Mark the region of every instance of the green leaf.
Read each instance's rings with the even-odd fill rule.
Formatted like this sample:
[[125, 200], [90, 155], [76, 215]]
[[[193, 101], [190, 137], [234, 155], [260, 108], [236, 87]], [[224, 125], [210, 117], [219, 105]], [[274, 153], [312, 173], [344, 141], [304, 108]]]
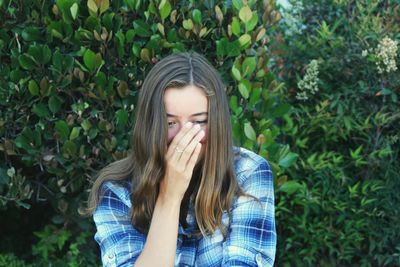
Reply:
[[255, 13], [253, 13], [252, 18], [246, 23], [245, 24], [246, 32], [248, 32], [252, 31], [257, 24], [258, 22], [258, 15]]
[[95, 54], [92, 50], [88, 49], [87, 49], [85, 53], [83, 58], [85, 66], [90, 70], [88, 71], [93, 71], [98, 68], [102, 65], [102, 58], [100, 54], [100, 53]]
[[227, 47], [226, 49], [227, 55], [231, 57], [235, 57], [240, 55], [240, 45], [239, 41], [235, 40], [237, 41], [229, 42], [227, 43]]
[[247, 89], [243, 84], [239, 84], [239, 91], [242, 96], [246, 99], [249, 97], [249, 93]]
[[87, 49], [85, 53], [83, 58], [85, 66], [91, 71], [95, 69], [94, 59], [96, 55], [95, 54], [92, 50], [88, 49]]
[[251, 19], [253, 15], [252, 11], [251, 10], [248, 6], [245, 6], [241, 8], [239, 14], [239, 18], [245, 23], [249, 22]]
[[89, 131], [91, 127], [91, 125], [89, 121], [89, 120], [86, 119], [82, 121], [81, 125], [85, 132]]
[[253, 128], [250, 123], [251, 122], [248, 122], [244, 124], [244, 131], [247, 138], [253, 141], [256, 141], [256, 134]]
[[235, 17], [232, 19], [232, 23], [231, 25], [232, 29], [232, 33], [238, 37], [240, 36], [240, 24], [239, 20]]
[[33, 41], [37, 41], [41, 38], [42, 34], [39, 29], [38, 27], [27, 26], [22, 32], [21, 35], [24, 40], [29, 42]]
[[261, 93], [262, 93], [262, 89], [260, 88], [254, 88], [251, 93], [250, 99], [249, 102], [250, 107], [255, 107], [255, 105], [259, 102]]
[[95, 81], [97, 86], [105, 88], [104, 87], [106, 86], [107, 82], [107, 78], [104, 72], [100, 71], [99, 71], [95, 77]]
[[97, 16], [98, 8], [97, 4], [96, 4], [95, 0], [89, 0], [87, 1], [87, 5], [89, 12], [89, 14], [92, 16]]
[[33, 132], [33, 137], [35, 145], [39, 147], [42, 145], [42, 140], [41, 131], [40, 133], [39, 129], [35, 129]]
[[100, 8], [100, 14], [104, 13], [109, 7], [109, 0], [97, 0], [100, 1], [100, 5], [99, 10]]
[[186, 19], [188, 20], [183, 20], [183, 25], [184, 29], [188, 30], [192, 30], [193, 28], [193, 23], [191, 19]]
[[57, 69], [58, 72], [61, 72], [63, 68], [63, 56], [58, 49], [53, 55], [52, 61], [53, 65], [54, 68]]
[[295, 181], [288, 181], [279, 187], [279, 191], [285, 192], [286, 193], [290, 195], [302, 189], [303, 189], [304, 186]]
[[34, 59], [37, 64], [46, 64], [50, 61], [52, 53], [51, 52], [50, 48], [46, 45], [40, 45], [34, 44], [36, 45], [31, 45], [28, 50], [28, 54]]
[[229, 102], [229, 107], [230, 107], [232, 111], [236, 113], [236, 112], [238, 109], [238, 100], [237, 96], [234, 95], [230, 97]]
[[250, 90], [251, 89], [251, 85], [249, 81], [247, 80], [242, 80], [239, 84], [238, 88], [240, 93], [243, 97], [243, 98], [248, 99]]
[[75, 143], [73, 141], [69, 140], [66, 140], [62, 148], [62, 152], [65, 154], [72, 156], [76, 155], [77, 151], [77, 147]]
[[218, 5], [216, 5], [215, 8], [216, 17], [220, 25], [221, 25], [222, 21], [223, 21], [224, 15], [222, 11]]
[[34, 112], [37, 116], [42, 117], [49, 117], [49, 113], [48, 110], [44, 104], [41, 103], [33, 105], [32, 112]]
[[70, 140], [72, 141], [73, 140], [77, 138], [77, 136], [78, 138], [80, 133], [81, 127], [73, 127], [73, 128], [70, 134], [69, 139]]
[[292, 152], [288, 152], [283, 158], [279, 159], [279, 166], [284, 167], [282, 168], [287, 168], [291, 166], [297, 159], [298, 158], [298, 154]]
[[121, 109], [116, 112], [116, 116], [117, 124], [121, 125], [123, 126], [127, 124], [128, 120], [128, 114], [126, 110], [123, 110]]
[[56, 132], [58, 133], [63, 140], [68, 140], [70, 134], [70, 130], [68, 125], [64, 120], [60, 120], [56, 122], [55, 127]]
[[122, 81], [122, 79], [119, 83], [118, 87], [117, 88], [118, 95], [122, 98], [124, 98], [128, 96], [129, 94], [129, 87], [126, 81]]
[[159, 6], [160, 15], [163, 23], [164, 23], [165, 19], [170, 15], [172, 8], [170, 2], [167, 0], [162, 0]]
[[255, 71], [256, 67], [256, 58], [254, 57], [248, 57], [243, 61], [242, 66], [242, 72], [244, 76], [249, 76]]
[[19, 81], [25, 77], [26, 77], [25, 73], [18, 68], [16, 69], [15, 69], [11, 71], [10, 72], [10, 77], [11, 81], [17, 84], [18, 82], [19, 84]]
[[32, 58], [33, 57], [28, 56], [25, 54], [18, 56], [18, 60], [21, 67], [27, 70], [31, 70], [35, 68], [37, 66]]
[[149, 49], [145, 48], [141, 49], [140, 53], [140, 57], [143, 61], [148, 62], [152, 61], [151, 60], [150, 56], [150, 52]]
[[235, 65], [233, 65], [231, 70], [232, 72], [232, 74], [235, 80], [240, 81], [242, 79], [241, 74], [239, 69], [237, 69]]
[[251, 42], [251, 36], [249, 34], [245, 34], [241, 36], [240, 35], [239, 42], [242, 49], [247, 47]]
[[28, 203], [27, 203], [17, 200], [16, 203], [18, 207], [21, 207], [26, 209], [30, 209], [31, 207], [32, 206]]
[[132, 45], [132, 50], [133, 56], [134, 54], [137, 58], [138, 57], [140, 56], [141, 48], [139, 44], [135, 43]]
[[56, 113], [60, 110], [62, 102], [58, 96], [52, 95], [49, 99], [48, 105], [50, 110], [52, 113]]
[[98, 135], [98, 130], [96, 128], [91, 128], [89, 131], [88, 136], [92, 141], [95, 137], [96, 139], [97, 133]]
[[141, 20], [135, 20], [133, 23], [133, 24], [136, 34], [140, 36], [141, 37], [150, 37], [151, 35], [150, 27], [149, 24]]
[[39, 88], [37, 84], [34, 80], [30, 80], [29, 83], [28, 88], [30, 93], [35, 96], [39, 95]]
[[194, 22], [198, 24], [201, 24], [202, 22], [202, 15], [200, 10], [196, 9], [195, 8], [192, 12], [192, 17]]
[[127, 44], [128, 43], [132, 43], [136, 34], [136, 32], [132, 29], [131, 29], [127, 31], [125, 35], [126, 39]]
[[70, 10], [72, 18], [75, 20], [77, 16], [78, 12], [78, 5], [79, 4], [75, 3], [71, 6]]
[[31, 150], [33, 146], [33, 133], [31, 129], [27, 127], [25, 127], [21, 133], [15, 140], [15, 143], [18, 148], [21, 148], [26, 150], [27, 151]]
[[226, 38], [221, 38], [220, 40], [216, 40], [217, 51], [216, 52], [218, 57], [222, 57], [226, 55], [226, 50], [229, 42], [228, 41]]
[[232, 0], [232, 3], [235, 8], [237, 11], [241, 10], [241, 9], [243, 6], [243, 1], [241, 0]]

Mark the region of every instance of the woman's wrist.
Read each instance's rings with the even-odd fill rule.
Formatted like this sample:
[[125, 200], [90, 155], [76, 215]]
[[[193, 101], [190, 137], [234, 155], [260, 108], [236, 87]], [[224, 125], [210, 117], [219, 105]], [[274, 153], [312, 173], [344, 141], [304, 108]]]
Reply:
[[156, 202], [156, 207], [165, 208], [176, 209], [180, 209], [182, 198], [181, 198], [174, 196], [167, 196], [163, 194], [159, 194], [159, 195]]

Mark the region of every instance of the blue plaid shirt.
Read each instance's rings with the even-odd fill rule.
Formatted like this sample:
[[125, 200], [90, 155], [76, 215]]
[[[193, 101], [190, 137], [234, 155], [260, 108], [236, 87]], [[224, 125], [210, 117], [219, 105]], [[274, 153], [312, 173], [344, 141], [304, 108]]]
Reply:
[[[276, 234], [274, 212], [274, 197], [272, 172], [267, 161], [257, 154], [243, 148], [236, 148], [235, 167], [237, 179], [243, 191], [259, 199], [260, 203], [249, 197], [236, 197], [231, 208], [231, 222], [226, 240], [218, 229], [213, 235], [198, 237], [192, 234], [195, 229], [195, 223], [193, 207], [189, 207], [187, 219], [189, 227], [185, 228], [179, 225], [175, 266], [198, 266], [202, 267], [221, 266], [273, 266], [276, 248]], [[103, 265], [108, 267], [117, 266], [133, 266], [144, 247], [146, 237], [132, 226], [130, 218], [131, 201], [129, 182], [124, 186], [119, 183], [111, 182], [105, 182], [102, 187], [103, 196], [94, 214], [94, 219], [97, 229], [95, 239], [100, 246]], [[223, 224], [228, 225], [229, 219], [225, 211], [222, 218]]]

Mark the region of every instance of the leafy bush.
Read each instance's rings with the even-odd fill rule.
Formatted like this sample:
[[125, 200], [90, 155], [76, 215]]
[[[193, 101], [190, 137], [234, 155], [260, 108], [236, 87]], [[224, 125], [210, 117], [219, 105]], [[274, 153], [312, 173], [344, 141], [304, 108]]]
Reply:
[[274, 67], [287, 86], [288, 100], [293, 107], [293, 114], [285, 119], [290, 128], [285, 134], [285, 140], [299, 156], [299, 160], [289, 171], [290, 182], [278, 179], [278, 202], [277, 216], [280, 235], [278, 265], [311, 266], [398, 266], [400, 262], [400, 227], [398, 220], [400, 213], [400, 198], [397, 192], [400, 188], [399, 136], [400, 126], [399, 94], [400, 77], [396, 62], [399, 62], [398, 43], [400, 39], [398, 23], [400, 4], [388, 1], [292, 1], [292, 8], [284, 11], [280, 26], [285, 35], [276, 35], [274, 50], [283, 56]]
[[0, 254], [0, 266], [19, 267], [31, 267], [31, 265], [25, 263], [24, 261], [17, 259], [15, 255], [11, 254]]

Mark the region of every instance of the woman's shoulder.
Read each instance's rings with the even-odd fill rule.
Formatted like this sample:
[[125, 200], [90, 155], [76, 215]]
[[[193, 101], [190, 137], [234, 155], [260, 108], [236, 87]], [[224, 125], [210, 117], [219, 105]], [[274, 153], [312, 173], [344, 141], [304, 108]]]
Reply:
[[106, 196], [110, 197], [110, 196], [116, 200], [118, 200], [130, 208], [131, 206], [131, 182], [126, 179], [124, 180], [117, 180], [119, 181], [111, 180], [107, 180], [102, 184], [100, 194], [102, 196]]
[[239, 184], [243, 183], [249, 177], [256, 172], [261, 171], [267, 174], [272, 177], [272, 173], [270, 165], [266, 159], [252, 151], [249, 150], [242, 147], [234, 147], [234, 163], [235, 171]]

